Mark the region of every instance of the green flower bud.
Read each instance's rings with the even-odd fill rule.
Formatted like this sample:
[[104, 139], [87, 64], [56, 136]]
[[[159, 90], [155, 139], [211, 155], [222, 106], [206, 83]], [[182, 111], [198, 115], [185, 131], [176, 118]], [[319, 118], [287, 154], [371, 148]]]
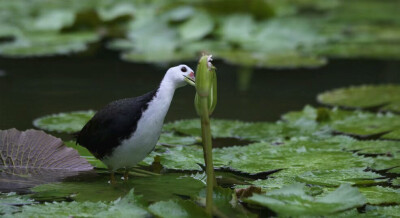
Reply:
[[206, 102], [208, 110], [208, 115], [211, 115], [215, 108], [217, 103], [217, 78], [215, 68], [211, 63], [212, 59], [211, 60], [211, 55], [203, 55], [200, 60], [197, 68], [196, 75], [196, 87], [195, 104], [195, 108], [197, 112], [201, 117], [202, 113], [201, 106], [201, 98], [206, 98], [206, 101], [202, 101], [202, 102]]

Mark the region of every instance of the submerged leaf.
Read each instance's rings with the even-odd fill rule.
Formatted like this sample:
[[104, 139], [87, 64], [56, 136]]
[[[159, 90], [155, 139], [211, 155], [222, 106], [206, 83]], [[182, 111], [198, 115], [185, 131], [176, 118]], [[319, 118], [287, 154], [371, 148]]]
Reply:
[[63, 132], [68, 133], [72, 133], [80, 131], [83, 127], [94, 115], [95, 111], [90, 110], [88, 111], [80, 111], [65, 113], [53, 114], [38, 118], [33, 121], [33, 125], [38, 128], [40, 128], [49, 131]]

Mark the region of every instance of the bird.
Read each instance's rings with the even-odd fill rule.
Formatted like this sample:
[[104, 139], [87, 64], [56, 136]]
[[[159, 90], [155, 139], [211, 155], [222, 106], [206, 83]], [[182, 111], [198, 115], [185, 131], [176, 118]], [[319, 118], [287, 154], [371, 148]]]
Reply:
[[186, 65], [182, 64], [168, 69], [160, 84], [156, 89], [138, 97], [128, 98], [117, 100], [110, 103], [96, 113], [84, 126], [81, 130], [75, 134], [76, 139], [76, 143], [88, 149], [94, 156], [102, 161], [107, 166], [111, 173], [111, 183], [115, 184], [114, 171], [125, 167], [124, 180], [128, 179], [129, 169], [133, 167], [141, 161], [150, 153], [154, 150], [156, 144], [160, 136], [164, 120], [170, 106], [175, 90], [188, 84], [195, 86], [195, 75], [193, 70]]

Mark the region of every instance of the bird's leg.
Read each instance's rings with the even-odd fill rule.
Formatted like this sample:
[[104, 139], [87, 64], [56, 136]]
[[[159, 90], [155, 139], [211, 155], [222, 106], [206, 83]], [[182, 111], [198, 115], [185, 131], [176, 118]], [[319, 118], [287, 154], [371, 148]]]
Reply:
[[128, 180], [129, 176], [129, 169], [127, 168], [125, 168], [124, 175], [124, 181], [126, 182]]
[[112, 185], [116, 185], [115, 174], [114, 176], [114, 171], [111, 171], [110, 174], [111, 176], [110, 181]]

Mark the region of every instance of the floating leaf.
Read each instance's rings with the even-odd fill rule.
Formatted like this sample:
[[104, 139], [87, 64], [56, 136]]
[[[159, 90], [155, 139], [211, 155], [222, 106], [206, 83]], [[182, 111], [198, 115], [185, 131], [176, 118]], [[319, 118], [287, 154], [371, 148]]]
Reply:
[[199, 141], [194, 137], [190, 136], [178, 136], [172, 133], [162, 133], [158, 142], [159, 144], [172, 146], [185, 145], [190, 145], [194, 144]]
[[[211, 131], [214, 138], [232, 138], [232, 137], [241, 139], [261, 141], [276, 141], [283, 140], [294, 136], [309, 135], [317, 131], [315, 127], [309, 128], [300, 128], [282, 123], [258, 122], [250, 123], [252, 122], [233, 121], [229, 120], [211, 119]], [[197, 118], [191, 120], [182, 120], [164, 125], [164, 130], [169, 131], [174, 131], [186, 135], [201, 136], [200, 122]]]
[[394, 206], [376, 207], [377, 206], [373, 207], [371, 206], [367, 207], [367, 210], [365, 214], [366, 216], [377, 217], [398, 217], [400, 213], [400, 206], [396, 205], [398, 206]]
[[109, 184], [110, 176], [108, 172], [103, 174], [93, 175], [86, 177], [74, 178], [69, 181], [65, 181], [61, 183], [45, 184], [32, 188], [32, 191], [36, 193], [31, 197], [36, 200], [42, 201], [54, 199], [72, 198], [76, 201], [82, 202], [89, 201], [93, 202], [102, 201], [110, 201], [115, 200], [128, 193], [131, 188], [135, 188], [135, 193], [142, 195], [143, 200], [151, 202], [160, 201], [167, 201], [171, 199], [180, 199], [180, 196], [196, 196], [205, 186], [202, 182], [183, 174], [174, 173], [155, 176], [140, 177], [138, 176], [131, 176], [128, 181], [123, 181], [117, 176], [117, 184], [113, 186]]
[[323, 197], [317, 197], [315, 198], [306, 194], [304, 190], [304, 184], [297, 183], [289, 186], [286, 186], [281, 189], [271, 191], [263, 195], [255, 194], [246, 200], [248, 203], [262, 205], [260, 206], [265, 206], [282, 216], [316, 215], [324, 215], [333, 214], [345, 210], [361, 206], [366, 203], [365, 197], [355, 188], [354, 188], [349, 185], [342, 185], [334, 191]]
[[389, 172], [396, 173], [396, 172], [399, 173], [400, 171], [400, 155], [397, 153], [388, 153], [387, 155], [375, 157], [372, 166], [370, 167], [376, 170], [385, 170], [390, 169]]
[[20, 206], [34, 204], [35, 202], [31, 199], [27, 198], [29, 197], [25, 195], [18, 195], [14, 192], [9, 192], [11, 193], [0, 193], [0, 215], [8, 215], [20, 211]]
[[13, 214], [13, 216], [18, 217], [55, 217], [53, 216], [62, 217], [94, 217], [92, 216], [99, 217], [145, 217], [149, 216], [149, 214], [144, 207], [140, 202], [140, 198], [134, 194], [132, 189], [125, 197], [116, 200], [112, 202], [81, 202], [71, 201], [73, 202], [57, 202], [41, 204], [35, 205], [23, 206], [20, 213]]
[[88, 32], [64, 34], [46, 33], [41, 33], [26, 35], [22, 37], [18, 38], [14, 41], [9, 43], [1, 44], [0, 47], [0, 55], [10, 57], [42, 56], [57, 55], [66, 54], [76, 52], [80, 52], [86, 50], [88, 43], [96, 42], [100, 38], [97, 34]]
[[400, 186], [400, 177], [398, 177], [392, 180], [392, 185], [396, 186]]
[[399, 189], [395, 189], [388, 187], [374, 186], [370, 186], [372, 187], [362, 187], [359, 189], [362, 194], [366, 197], [368, 203], [371, 204], [375, 205], [386, 204], [392, 204], [394, 203], [399, 204], [400, 202], [400, 191]]
[[[400, 104], [400, 86], [394, 85], [364, 85], [362, 86], [355, 86], [347, 88], [343, 88], [337, 89], [319, 94], [317, 98], [319, 102], [330, 105], [334, 106], [338, 106], [354, 108], [370, 108], [386, 106], [386, 107], [390, 107], [391, 104]], [[393, 110], [396, 111], [400, 111], [400, 110]]]
[[400, 129], [396, 129], [398, 130], [394, 130], [386, 134], [381, 137], [383, 139], [396, 140], [400, 140]]
[[202, 217], [206, 217], [207, 215], [204, 210], [204, 209], [200, 207], [191, 201], [179, 200], [170, 200], [168, 201], [161, 201], [153, 204], [149, 206], [149, 211], [159, 217], [172, 218], [197, 217], [201, 218]]
[[190, 19], [180, 26], [178, 30], [182, 40], [186, 41], [197, 40], [202, 38], [208, 34], [213, 30], [214, 24], [212, 17], [206, 13], [203, 13], [199, 12], [195, 14], [190, 18]]
[[36, 127], [49, 131], [63, 132], [68, 133], [72, 133], [80, 131], [83, 127], [94, 115], [95, 111], [90, 110], [88, 111], [80, 111], [65, 113], [54, 114], [35, 119], [32, 124]]
[[[378, 138], [387, 133], [388, 132], [395, 131], [400, 128], [400, 116], [390, 113], [379, 113], [377, 114], [368, 112], [356, 111], [346, 111], [334, 108], [335, 109], [316, 109], [310, 106], [306, 106], [301, 112], [291, 112], [283, 116], [283, 119], [293, 124], [311, 125], [310, 124], [316, 125], [320, 128], [325, 127], [335, 130], [337, 132], [361, 138]], [[326, 117], [323, 122], [318, 120], [322, 114]]]
[[378, 179], [383, 177], [378, 174], [373, 172], [367, 171], [361, 168], [352, 168], [354, 169], [341, 170], [337, 170], [313, 171], [307, 172], [300, 175], [296, 178], [299, 182], [303, 182], [309, 184], [327, 186], [338, 186], [345, 183], [353, 185], [355, 184], [359, 185], [372, 184], [382, 182], [386, 180]]
[[[366, 167], [371, 165], [372, 159], [355, 155], [350, 152], [344, 152], [339, 150], [307, 149], [307, 144], [312, 142], [306, 140], [298, 142], [294, 142], [295, 146], [291, 147], [291, 142], [280, 146], [276, 146], [266, 143], [256, 143], [246, 146], [238, 146], [219, 148], [213, 148], [213, 157], [215, 167], [227, 167], [249, 173], [257, 173], [287, 168], [295, 170], [298, 173], [303, 173], [310, 170], [321, 170], [348, 169], [352, 167]], [[161, 159], [161, 163], [164, 167], [169, 169], [192, 170], [201, 170], [199, 164], [203, 164], [202, 148], [199, 146], [178, 146], [159, 151], [154, 155], [159, 155]], [[324, 144], [323, 140], [320, 144]]]

